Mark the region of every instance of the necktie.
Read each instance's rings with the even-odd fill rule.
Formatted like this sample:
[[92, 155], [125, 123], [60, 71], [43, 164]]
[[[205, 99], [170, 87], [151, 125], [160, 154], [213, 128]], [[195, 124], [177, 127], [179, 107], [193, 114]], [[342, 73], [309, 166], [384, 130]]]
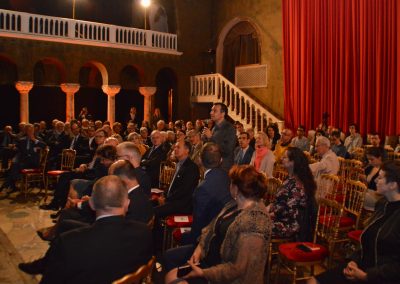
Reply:
[[244, 154], [243, 149], [240, 149], [239, 154], [238, 152], [237, 163], [240, 164], [243, 158]]
[[71, 148], [73, 150], [75, 146], [76, 138], [76, 136], [75, 136], [72, 141], [70, 146], [70, 150]]
[[182, 164], [178, 162], [176, 166], [176, 169], [172, 180], [167, 192], [166, 196], [168, 197], [170, 193], [170, 190], [178, 173], [180, 169], [181, 165]]

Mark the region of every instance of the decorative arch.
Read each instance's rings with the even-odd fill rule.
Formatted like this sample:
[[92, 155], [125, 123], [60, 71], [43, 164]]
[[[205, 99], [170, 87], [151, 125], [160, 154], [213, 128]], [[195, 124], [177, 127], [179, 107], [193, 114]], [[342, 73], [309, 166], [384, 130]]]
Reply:
[[[250, 18], [244, 17], [236, 17], [227, 23], [221, 31], [219, 36], [218, 41], [216, 52], [216, 72], [223, 74], [224, 64], [224, 45], [226, 40], [235, 28], [241, 25], [247, 25], [253, 30], [258, 42], [258, 52], [261, 56], [261, 48], [262, 44], [261, 41], [260, 30], [256, 24]], [[261, 59], [259, 55], [259, 62]]]
[[80, 68], [79, 75], [79, 82], [81, 86], [98, 87], [102, 88], [100, 87], [103, 85], [108, 85], [108, 72], [105, 66], [101, 63], [97, 61], [88, 61]]
[[18, 71], [17, 66], [14, 60], [12, 60], [9, 56], [1, 54], [0, 55], [0, 84], [11, 84], [15, 83], [18, 79]]
[[143, 120], [144, 110], [144, 97], [140, 94], [139, 89], [144, 77], [144, 71], [142, 67], [137, 65], [127, 65], [121, 69], [120, 74], [120, 82], [121, 90], [115, 98], [116, 108], [116, 121], [124, 123], [128, 122], [129, 118], [129, 112], [131, 107], [136, 107], [137, 111], [138, 121]]

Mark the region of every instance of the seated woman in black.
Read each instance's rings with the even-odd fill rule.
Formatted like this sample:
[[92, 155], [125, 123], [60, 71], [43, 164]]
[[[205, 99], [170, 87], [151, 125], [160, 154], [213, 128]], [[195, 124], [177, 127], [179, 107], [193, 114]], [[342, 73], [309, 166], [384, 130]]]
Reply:
[[385, 159], [384, 156], [384, 149], [380, 147], [371, 147], [366, 149], [366, 157], [368, 161], [368, 164], [365, 169], [365, 174], [368, 190], [365, 197], [364, 208], [370, 211], [374, 211], [375, 206], [377, 201], [383, 196], [376, 192], [377, 187], [375, 181], [378, 176], [380, 171], [381, 171], [381, 167]]
[[370, 223], [364, 230], [361, 236], [361, 250], [356, 259], [335, 269], [327, 271], [311, 279], [306, 283], [310, 284], [321, 283], [378, 283], [380, 284], [399, 283], [400, 259], [400, 161], [388, 161], [383, 164], [376, 180], [377, 192], [383, 195], [385, 198], [378, 202], [375, 213]]

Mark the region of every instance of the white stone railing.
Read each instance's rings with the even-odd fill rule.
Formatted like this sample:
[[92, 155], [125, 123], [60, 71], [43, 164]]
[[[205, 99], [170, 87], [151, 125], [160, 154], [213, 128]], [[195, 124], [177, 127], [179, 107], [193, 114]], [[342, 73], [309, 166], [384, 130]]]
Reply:
[[218, 74], [200, 75], [191, 77], [191, 102], [204, 103], [208, 103], [221, 102], [227, 105], [229, 112], [229, 116], [233, 119], [242, 122], [245, 127], [251, 127], [258, 131], [265, 131], [266, 126], [270, 123], [277, 123], [281, 131], [284, 126], [284, 121], [279, 118], [267, 110], [261, 105], [237, 87], [222, 75], [217, 73]]
[[0, 36], [22, 38], [34, 40], [39, 40], [68, 43], [118, 48], [177, 55], [183, 54], [177, 50], [177, 36], [173, 34], [105, 24], [78, 20], [40, 15], [6, 10], [0, 9]]

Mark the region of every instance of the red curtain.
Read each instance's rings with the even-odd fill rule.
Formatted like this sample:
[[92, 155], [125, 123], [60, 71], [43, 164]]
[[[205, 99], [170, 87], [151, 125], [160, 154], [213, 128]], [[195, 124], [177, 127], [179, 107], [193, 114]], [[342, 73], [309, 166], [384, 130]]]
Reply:
[[397, 54], [400, 47], [400, 24], [398, 18], [400, 14], [400, 3], [396, 0], [282, 0], [283, 20], [285, 107], [285, 120], [288, 127], [296, 127], [300, 124], [315, 128], [322, 120], [323, 113], [328, 112], [330, 116], [329, 124], [339, 127], [346, 131], [349, 124], [355, 122], [360, 126], [360, 132], [364, 135], [374, 130], [387, 135], [400, 135], [400, 58]]

